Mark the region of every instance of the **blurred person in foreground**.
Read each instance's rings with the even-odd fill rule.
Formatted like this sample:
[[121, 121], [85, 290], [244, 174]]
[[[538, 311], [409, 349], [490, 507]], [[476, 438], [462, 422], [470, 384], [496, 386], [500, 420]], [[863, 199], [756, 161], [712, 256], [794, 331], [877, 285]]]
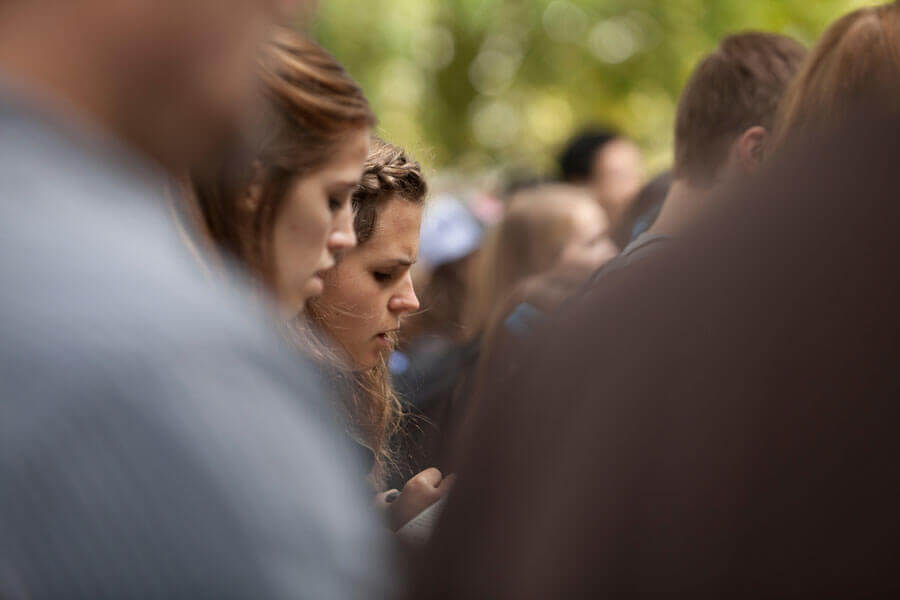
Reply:
[[584, 187], [589, 190], [606, 214], [614, 240], [618, 242], [620, 226], [635, 195], [641, 187], [643, 179], [643, 158], [639, 148], [633, 141], [612, 131], [600, 128], [593, 128], [582, 131], [571, 139], [561, 153], [558, 160], [561, 182]]
[[750, 32], [726, 36], [714, 51], [703, 59], [695, 69], [680, 96], [676, 114], [674, 142], [675, 161], [668, 192], [651, 227], [628, 244], [617, 258], [604, 266], [597, 275], [598, 279], [666, 246], [708, 203], [713, 191], [727, 181], [750, 174], [757, 169], [763, 158], [766, 143], [771, 133], [778, 104], [806, 56], [806, 49], [798, 42], [786, 36], [767, 33]]
[[[415, 590], [441, 590], [431, 598], [656, 597], [681, 594], [696, 598], [832, 598], [897, 596], [896, 558], [900, 552], [898, 436], [900, 374], [896, 368], [900, 258], [897, 158], [900, 147], [900, 5], [859, 9], [835, 23], [823, 36], [783, 102], [775, 128], [777, 151], [757, 174], [720, 194], [667, 252], [654, 254], [622, 271], [614, 283], [549, 324], [526, 350], [520, 378], [507, 388], [484, 390], [486, 403], [457, 485]], [[547, 399], [566, 398], [564, 410]]]
[[252, 69], [258, 45], [270, 24], [294, 3], [246, 0], [232, 2], [167, 0], [93, 1], [6, 0], [0, 4], [0, 189], [0, 282], [0, 596], [7, 598], [369, 598], [384, 590], [386, 570], [384, 544], [349, 463], [349, 450], [331, 423], [330, 411], [309, 369], [287, 351], [242, 286], [211, 283], [198, 269], [171, 220], [164, 191], [169, 174], [181, 173], [195, 160], [212, 154], [241, 127], [254, 95]]

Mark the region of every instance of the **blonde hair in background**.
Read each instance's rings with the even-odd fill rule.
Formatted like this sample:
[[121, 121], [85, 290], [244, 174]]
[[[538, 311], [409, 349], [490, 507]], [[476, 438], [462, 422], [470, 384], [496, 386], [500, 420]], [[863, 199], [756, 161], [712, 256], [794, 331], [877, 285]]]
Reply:
[[503, 309], [516, 286], [527, 278], [544, 272], [556, 266], [575, 229], [575, 209], [579, 204], [592, 205], [597, 204], [588, 192], [578, 187], [565, 184], [544, 184], [514, 193], [504, 219], [487, 237], [477, 266], [476, 285], [466, 312], [471, 336], [482, 334], [496, 311]]

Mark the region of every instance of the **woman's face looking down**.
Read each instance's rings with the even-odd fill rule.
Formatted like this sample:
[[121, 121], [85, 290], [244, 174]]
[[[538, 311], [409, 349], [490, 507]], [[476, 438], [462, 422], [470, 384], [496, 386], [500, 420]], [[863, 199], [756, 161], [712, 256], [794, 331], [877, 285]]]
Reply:
[[370, 131], [362, 129], [349, 135], [326, 163], [307, 175], [298, 178], [291, 184], [273, 226], [271, 247], [273, 264], [272, 284], [280, 315], [285, 321], [301, 313], [307, 300], [322, 293], [325, 272], [335, 265], [335, 255], [356, 245], [350, 197], [361, 176], [368, 149]]
[[411, 202], [394, 194], [379, 205], [374, 229], [370, 238], [364, 243], [343, 253], [337, 265], [326, 274], [324, 290], [318, 302], [323, 314], [323, 328], [347, 354], [354, 368], [360, 370], [374, 367], [383, 355], [391, 351], [402, 317], [420, 308], [410, 275], [410, 268], [417, 258], [423, 204]]

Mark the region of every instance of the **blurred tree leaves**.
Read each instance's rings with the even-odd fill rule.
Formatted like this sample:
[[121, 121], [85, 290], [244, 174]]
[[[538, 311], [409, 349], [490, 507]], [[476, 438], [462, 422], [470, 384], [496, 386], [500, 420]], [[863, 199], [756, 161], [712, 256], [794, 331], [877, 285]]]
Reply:
[[321, 2], [312, 27], [315, 36], [339, 59], [364, 88], [379, 117], [381, 135], [407, 147], [428, 166], [478, 172], [500, 165], [521, 169], [550, 170], [559, 147], [576, 128], [591, 123], [606, 123], [634, 137], [647, 152], [652, 170], [664, 168], [670, 159], [672, 119], [679, 91], [698, 58], [713, 49], [723, 34], [750, 29], [781, 32], [811, 45], [828, 24], [847, 11], [871, 3], [858, 0], [547, 0], [326, 0]]

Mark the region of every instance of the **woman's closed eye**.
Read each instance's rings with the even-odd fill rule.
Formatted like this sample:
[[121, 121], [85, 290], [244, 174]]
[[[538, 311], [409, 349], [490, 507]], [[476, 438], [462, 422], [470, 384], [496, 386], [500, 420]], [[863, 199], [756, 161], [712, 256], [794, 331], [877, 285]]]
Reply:
[[332, 196], [328, 196], [328, 202], [329, 210], [334, 213], [339, 212], [343, 207], [344, 203], [344, 199]]
[[373, 271], [373, 276], [376, 281], [381, 283], [389, 281], [393, 277], [393, 272], [390, 271], [378, 270]]

